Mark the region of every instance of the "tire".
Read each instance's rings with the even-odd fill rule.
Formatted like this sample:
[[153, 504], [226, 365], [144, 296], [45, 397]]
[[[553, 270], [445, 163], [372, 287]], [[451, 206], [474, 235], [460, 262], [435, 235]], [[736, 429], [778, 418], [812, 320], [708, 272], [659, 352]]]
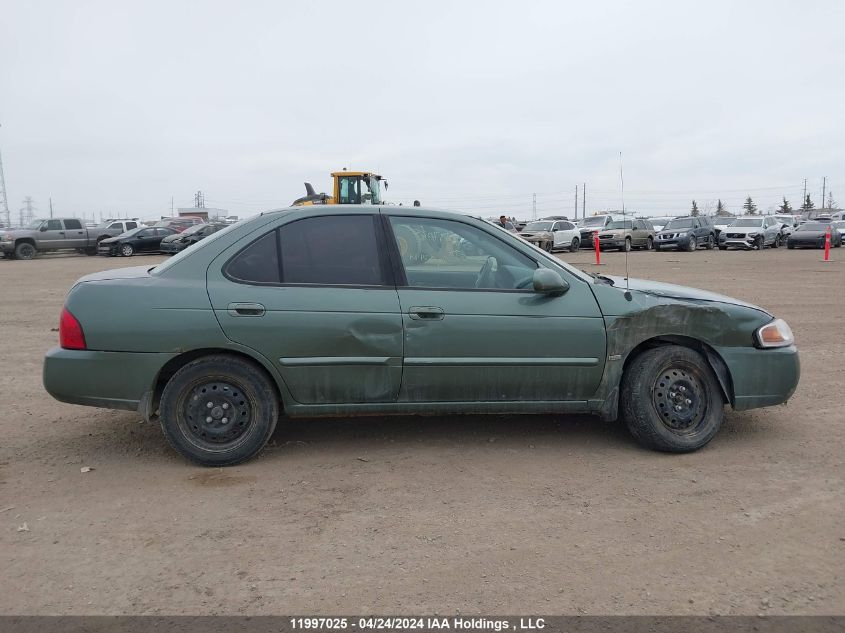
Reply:
[[694, 252], [697, 248], [697, 241], [695, 237], [696, 236], [691, 236], [688, 242], [686, 249], [689, 252]]
[[22, 242], [16, 246], [15, 251], [15, 258], [19, 260], [31, 260], [36, 256], [37, 252], [35, 247], [31, 244], [27, 242]]
[[577, 237], [573, 237], [573, 238], [570, 244], [569, 251], [571, 252], [575, 252], [579, 251], [580, 247], [580, 239]]
[[706, 249], [709, 250], [713, 250], [715, 246], [715, 240], [713, 234], [709, 234], [708, 239], [706, 245]]
[[787, 249], [789, 249], [791, 250], [795, 248], [795, 246], [794, 244], [787, 241]]
[[624, 252], [630, 252], [632, 249], [632, 242], [631, 238], [626, 238], [625, 241], [624, 246], [622, 250], [624, 250]]
[[553, 242], [549, 241], [545, 241], [543, 245], [543, 250], [550, 253], [552, 250]]
[[776, 249], [780, 247], [781, 243], [781, 237], [780, 235], [776, 235], [775, 239], [771, 247]]
[[[226, 355], [213, 355], [194, 360], [183, 367], [170, 378], [163, 391], [160, 406], [160, 422], [165, 436], [172, 447], [185, 458], [203, 466], [229, 466], [243, 462], [257, 455], [264, 447], [275, 429], [279, 414], [279, 398], [272, 382], [263, 370], [247, 360]], [[228, 410], [235, 413], [227, 415]]]
[[762, 251], [764, 249], [764, 245], [765, 245], [763, 236], [757, 236], [755, 239], [755, 246], [757, 250]]
[[130, 257], [134, 255], [135, 251], [133, 245], [126, 243], [128, 244], [121, 244], [119, 248], [120, 255], [126, 257]]
[[656, 245], [655, 244], [654, 249], [656, 252], [660, 252], [662, 249], [660, 245]]
[[[697, 450], [706, 445], [717, 433], [723, 420], [725, 400], [718, 382], [707, 362], [699, 353], [689, 348], [673, 345], [665, 345], [644, 351], [632, 360], [622, 379], [620, 406], [623, 419], [634, 438], [644, 447], [665, 452], [688, 452]], [[674, 409], [683, 407], [679, 412]]]
[[719, 250], [724, 251], [726, 251], [728, 247], [725, 245], [719, 245]]
[[647, 239], [646, 246], [646, 250], [650, 251], [654, 249], [654, 241], [653, 239], [650, 235]]

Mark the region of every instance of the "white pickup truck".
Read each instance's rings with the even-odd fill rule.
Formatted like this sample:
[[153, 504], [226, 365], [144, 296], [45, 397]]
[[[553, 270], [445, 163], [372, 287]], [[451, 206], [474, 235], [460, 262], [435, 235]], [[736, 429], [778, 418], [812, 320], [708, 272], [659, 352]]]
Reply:
[[79, 218], [53, 218], [35, 220], [25, 227], [18, 229], [6, 229], [0, 233], [0, 250], [5, 258], [28, 260], [32, 259], [39, 253], [61, 250], [73, 250], [90, 255], [97, 255], [97, 245], [100, 240], [115, 236], [138, 226], [137, 221], [120, 220], [110, 221], [93, 228], [87, 228]]

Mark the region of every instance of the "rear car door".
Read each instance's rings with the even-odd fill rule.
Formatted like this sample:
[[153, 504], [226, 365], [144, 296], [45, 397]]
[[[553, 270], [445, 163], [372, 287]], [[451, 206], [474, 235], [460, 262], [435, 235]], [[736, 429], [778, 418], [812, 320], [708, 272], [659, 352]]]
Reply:
[[282, 221], [230, 247], [214, 260], [207, 274], [209, 298], [226, 337], [260, 352], [279, 370], [294, 400], [304, 404], [392, 402], [398, 397], [402, 367], [402, 321], [378, 213], [354, 213], [323, 211], [317, 217], [303, 211], [286, 215]]
[[80, 220], [76, 219], [63, 219], [64, 231], [64, 248], [86, 248], [88, 240], [87, 231], [83, 226]]
[[602, 376], [606, 346], [604, 321], [588, 283], [572, 276], [570, 289], [562, 296], [552, 297], [533, 292], [533, 274], [539, 262], [478, 222], [385, 213], [389, 231], [395, 239], [394, 256], [398, 270], [398, 291], [404, 327], [404, 364], [400, 402], [469, 401], [582, 401], [594, 394]]

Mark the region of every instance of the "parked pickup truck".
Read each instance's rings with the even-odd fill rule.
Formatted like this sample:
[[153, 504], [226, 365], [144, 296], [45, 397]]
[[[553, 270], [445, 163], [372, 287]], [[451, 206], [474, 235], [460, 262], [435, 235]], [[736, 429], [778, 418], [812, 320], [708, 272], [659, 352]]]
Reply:
[[94, 228], [86, 228], [79, 218], [53, 218], [35, 220], [25, 227], [18, 229], [6, 229], [0, 233], [0, 250], [6, 258], [27, 260], [32, 259], [39, 253], [61, 250], [75, 250], [90, 255], [97, 255], [97, 243], [103, 239], [115, 236], [129, 229], [131, 224], [137, 226], [137, 222], [121, 221], [112, 221]]

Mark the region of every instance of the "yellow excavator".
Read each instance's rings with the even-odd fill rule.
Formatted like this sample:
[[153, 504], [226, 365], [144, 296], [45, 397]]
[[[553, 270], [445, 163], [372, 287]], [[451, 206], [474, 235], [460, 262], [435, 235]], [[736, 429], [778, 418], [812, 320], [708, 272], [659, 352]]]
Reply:
[[372, 172], [358, 171], [347, 171], [344, 167], [343, 171], [331, 173], [333, 181], [333, 196], [323, 193], [317, 194], [310, 183], [305, 182], [306, 196], [296, 199], [291, 206], [299, 206], [329, 204], [383, 204], [381, 192], [381, 184], [384, 183], [384, 190], [388, 189], [388, 183], [382, 176]]

